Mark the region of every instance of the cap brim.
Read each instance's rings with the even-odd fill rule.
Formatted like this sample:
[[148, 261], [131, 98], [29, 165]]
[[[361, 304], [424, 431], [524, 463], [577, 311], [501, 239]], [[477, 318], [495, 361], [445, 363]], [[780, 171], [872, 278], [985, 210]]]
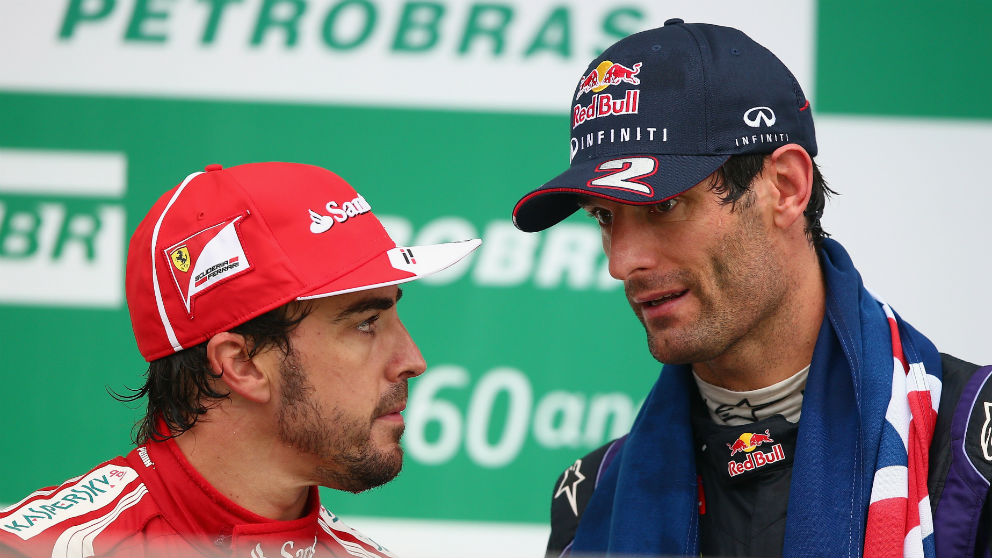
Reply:
[[[679, 195], [699, 183], [726, 162], [730, 155], [661, 155], [645, 154], [609, 157], [577, 163], [544, 185], [521, 198], [513, 209], [513, 223], [523, 232], [535, 232], [550, 227], [566, 218], [578, 209], [580, 196], [592, 196], [626, 204], [647, 205], [658, 203]], [[639, 170], [632, 165], [641, 165]]]
[[481, 239], [472, 239], [464, 241], [422, 246], [392, 248], [333, 281], [298, 296], [296, 300], [305, 300], [349, 293], [408, 282], [444, 270], [464, 258], [481, 244]]

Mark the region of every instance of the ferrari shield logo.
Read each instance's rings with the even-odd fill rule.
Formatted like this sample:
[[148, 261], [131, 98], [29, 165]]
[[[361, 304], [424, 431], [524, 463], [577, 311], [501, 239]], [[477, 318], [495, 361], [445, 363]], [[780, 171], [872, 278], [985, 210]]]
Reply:
[[189, 270], [190, 264], [190, 256], [186, 246], [182, 246], [170, 252], [170, 258], [176, 268], [180, 271], [185, 273]]
[[218, 284], [228, 281], [252, 269], [244, 250], [238, 231], [239, 222], [248, 217], [247, 211], [237, 217], [218, 223], [200, 231], [163, 249], [160, 254], [169, 260], [171, 265], [167, 265], [188, 313], [192, 316], [192, 300], [199, 294]]

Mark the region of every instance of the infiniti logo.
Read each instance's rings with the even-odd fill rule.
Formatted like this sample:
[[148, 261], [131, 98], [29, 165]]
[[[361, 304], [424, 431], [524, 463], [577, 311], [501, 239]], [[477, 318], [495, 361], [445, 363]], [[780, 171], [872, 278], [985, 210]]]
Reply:
[[762, 124], [767, 127], [770, 127], [774, 125], [776, 121], [776, 117], [772, 109], [768, 107], [761, 106], [759, 107], [754, 107], [745, 112], [743, 118], [744, 121], [748, 126], [757, 128], [761, 126]]

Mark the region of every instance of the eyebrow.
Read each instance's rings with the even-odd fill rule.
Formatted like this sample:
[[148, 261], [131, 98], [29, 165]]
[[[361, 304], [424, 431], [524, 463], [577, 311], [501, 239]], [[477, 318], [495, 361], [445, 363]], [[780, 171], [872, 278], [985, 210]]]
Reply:
[[387, 310], [393, 307], [402, 297], [402, 289], [398, 288], [395, 300], [387, 297], [371, 297], [359, 300], [342, 310], [333, 321], [339, 322], [344, 320], [351, 316], [373, 310]]
[[591, 196], [579, 195], [576, 200], [578, 205], [580, 209], [584, 209], [591, 205], [595, 204], [600, 198], [596, 198]]

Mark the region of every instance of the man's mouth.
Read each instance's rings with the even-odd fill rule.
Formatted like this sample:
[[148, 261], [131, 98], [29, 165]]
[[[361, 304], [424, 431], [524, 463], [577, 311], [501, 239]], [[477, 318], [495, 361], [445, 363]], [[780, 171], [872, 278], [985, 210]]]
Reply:
[[681, 297], [686, 294], [689, 290], [682, 290], [680, 291], [670, 292], [659, 297], [648, 300], [642, 303], [644, 305], [650, 307], [657, 306]]
[[633, 301], [643, 306], [649, 307], [660, 306], [683, 296], [690, 291], [687, 289], [676, 291], [669, 291], [662, 293], [655, 293], [639, 296]]
[[385, 394], [377, 407], [374, 411], [373, 415], [376, 419], [389, 417], [394, 420], [402, 420], [401, 412], [406, 409], [408, 388], [406, 382], [402, 382], [390, 387], [392, 388]]
[[405, 410], [406, 406], [405, 402], [400, 405], [388, 409], [377, 417], [377, 419], [382, 419], [394, 421], [404, 421], [401, 413]]
[[381, 416], [392, 414], [400, 414], [404, 409], [405, 411], [406, 406], [405, 401], [403, 404], [390, 409], [384, 411]]

